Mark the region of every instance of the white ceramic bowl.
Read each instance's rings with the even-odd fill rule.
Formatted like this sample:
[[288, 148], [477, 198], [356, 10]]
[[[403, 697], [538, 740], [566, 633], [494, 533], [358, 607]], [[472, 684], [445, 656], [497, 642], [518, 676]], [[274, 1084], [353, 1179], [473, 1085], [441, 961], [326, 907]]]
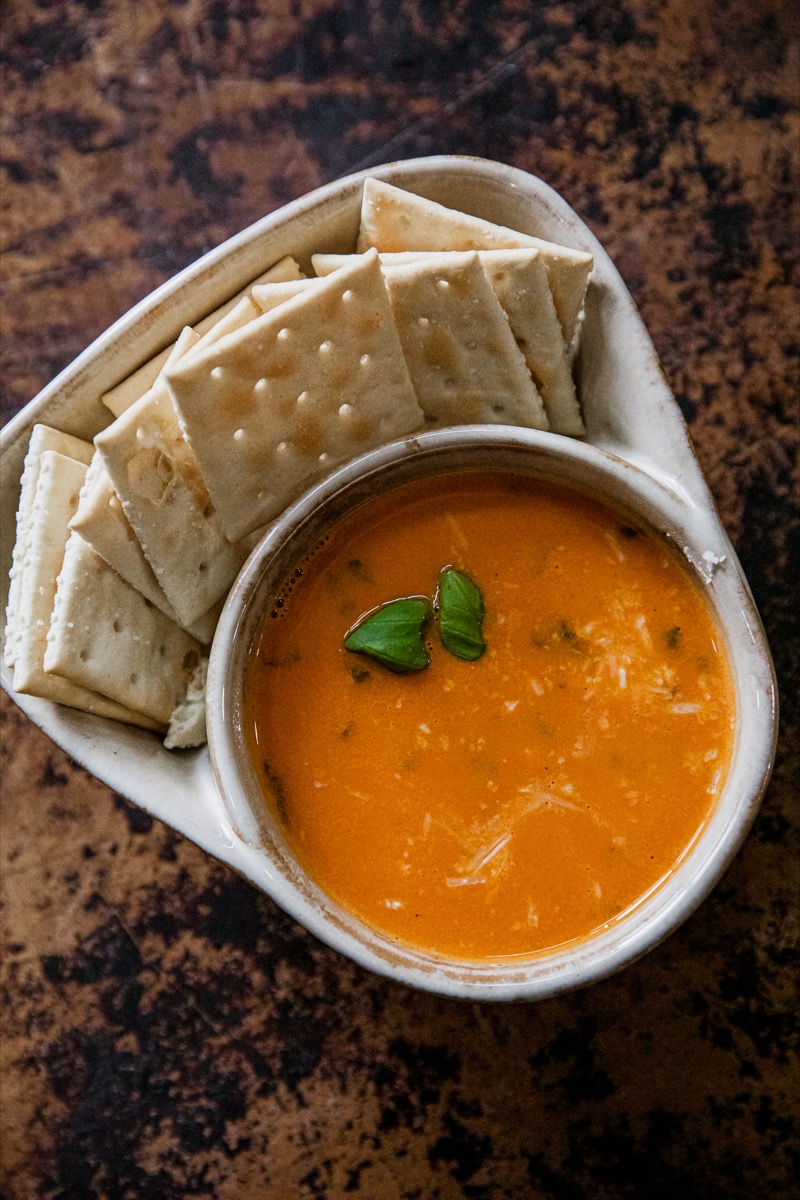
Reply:
[[[451, 155], [386, 164], [332, 183], [263, 218], [164, 284], [117, 322], [35, 398], [0, 434], [0, 611], [4, 616], [22, 462], [33, 423], [42, 421], [85, 438], [92, 438], [109, 420], [99, 397], [175, 338], [186, 323], [192, 325], [287, 253], [307, 264], [313, 251], [351, 252], [355, 246], [363, 179], [370, 174], [454, 207], [594, 254], [595, 268], [590, 283], [576, 376], [587, 428], [587, 445], [558, 441], [565, 456], [604, 451], [640, 471], [649, 486], [678, 506], [698, 572], [712, 573], [714, 560], [724, 560], [713, 573], [713, 586], [739, 596], [742, 618], [728, 630], [739, 699], [754, 716], [740, 742], [752, 765], [734, 806], [735, 820], [713, 852], [712, 863], [700, 889], [675, 898], [650, 940], [672, 928], [722, 869], [746, 831], [768, 777], [776, 733], [775, 685], [767, 646], [737, 559], [719, 522], [679, 410], [660, 369], [652, 344], [620, 276], [596, 239], [563, 199], [539, 179], [498, 163]], [[262, 847], [238, 835], [216, 786], [208, 751], [169, 753], [153, 735], [30, 697], [13, 697], [20, 707], [76, 760], [108, 784], [273, 895], [281, 885], [281, 872]], [[432, 970], [397, 968], [379, 955], [352, 950], [368, 966], [446, 993], [495, 999], [544, 994], [585, 982], [621, 964], [620, 954], [588, 969], [557, 973], [531, 987], [522, 977], [463, 979]], [[2, 684], [10, 691], [10, 673], [2, 666]]]
[[[714, 885], [748, 830], [771, 764], [771, 714], [761, 703], [761, 684], [768, 683], [752, 601], [738, 573], [714, 561], [711, 514], [689, 504], [648, 474], [603, 451], [556, 435], [504, 427], [480, 426], [434, 431], [400, 441], [357, 459], [308, 492], [284, 514], [256, 548], [231, 593], [215, 638], [209, 674], [208, 715], [212, 764], [238, 836], [267, 857], [272, 867], [267, 890], [284, 909], [326, 942], [370, 968], [417, 986], [462, 996], [538, 998], [600, 978], [646, 952], [685, 919]], [[623, 508], [666, 537], [686, 556], [687, 568], [707, 598], [723, 638], [735, 685], [737, 718], [736, 737], [728, 780], [710, 820], [674, 870], [636, 906], [593, 936], [552, 951], [502, 962], [457, 962], [405, 946], [370, 929], [330, 898], [298, 865], [279, 825], [267, 807], [246, 739], [243, 692], [246, 669], [265, 617], [291, 570], [340, 517], [375, 494], [415, 478], [469, 468], [494, 468], [567, 483]]]

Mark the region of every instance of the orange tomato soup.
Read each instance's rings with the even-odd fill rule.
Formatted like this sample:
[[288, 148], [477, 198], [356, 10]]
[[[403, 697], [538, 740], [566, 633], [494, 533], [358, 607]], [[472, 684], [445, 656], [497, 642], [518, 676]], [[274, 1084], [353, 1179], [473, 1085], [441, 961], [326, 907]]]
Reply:
[[[246, 714], [253, 760], [266, 796], [301, 864], [327, 893], [370, 926], [392, 939], [451, 958], [477, 960], [527, 955], [591, 935], [632, 907], [669, 875], [707, 821], [724, 782], [732, 749], [735, 712], [730, 671], [707, 604], [688, 572], [659, 536], [582, 493], [518, 475], [466, 472], [408, 484], [368, 503], [342, 520], [298, 567], [271, 614], [267, 614], [246, 682]], [[452, 564], [475, 580], [484, 598], [486, 651], [476, 663], [458, 660], [443, 648], [435, 621], [428, 627], [429, 668], [401, 676], [343, 648], [344, 635], [363, 613], [395, 597], [435, 594], [439, 571]]]

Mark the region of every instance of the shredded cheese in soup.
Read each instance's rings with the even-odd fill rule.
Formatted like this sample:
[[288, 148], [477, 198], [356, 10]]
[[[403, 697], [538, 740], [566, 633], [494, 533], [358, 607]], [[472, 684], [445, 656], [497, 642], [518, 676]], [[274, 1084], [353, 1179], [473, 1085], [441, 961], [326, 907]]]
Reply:
[[[296, 570], [265, 622], [247, 680], [247, 718], [254, 764], [290, 844], [310, 876], [345, 908], [392, 939], [453, 958], [474, 960], [526, 955], [590, 935], [617, 918], [669, 876], [707, 821], [724, 784], [732, 747], [735, 714], [730, 670], [706, 601], [688, 571], [661, 537], [587, 495], [520, 476], [472, 472], [415, 482], [376, 499], [341, 521]], [[434, 596], [439, 571], [451, 564], [477, 582], [484, 600], [486, 651], [477, 662], [462, 661], [444, 650], [434, 621], [426, 631], [430, 667], [402, 676], [343, 648], [344, 635], [360, 616], [395, 596]]]

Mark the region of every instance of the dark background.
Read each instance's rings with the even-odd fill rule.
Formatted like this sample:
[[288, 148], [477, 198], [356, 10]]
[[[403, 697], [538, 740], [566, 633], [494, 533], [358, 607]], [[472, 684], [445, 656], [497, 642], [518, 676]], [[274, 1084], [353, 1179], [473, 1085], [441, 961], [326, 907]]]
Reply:
[[3, 418], [9, 417], [131, 304], [210, 247], [286, 201], [359, 166], [445, 151], [487, 156], [539, 174], [565, 196], [610, 250], [645, 318], [764, 617], [783, 688], [783, 734], [776, 772], [752, 835], [716, 892], [675, 935], [637, 965], [586, 991], [535, 1005], [453, 1003], [370, 976], [316, 942], [261, 894], [74, 766], [4, 698], [3, 1195], [13, 1199], [342, 1198], [737, 1200], [798, 1195], [797, 1066], [797, 762], [798, 406], [796, 271], [800, 146], [797, 7], [791, 0], [577, 0], [561, 3], [392, 0], [20, 0], [5, 7]]

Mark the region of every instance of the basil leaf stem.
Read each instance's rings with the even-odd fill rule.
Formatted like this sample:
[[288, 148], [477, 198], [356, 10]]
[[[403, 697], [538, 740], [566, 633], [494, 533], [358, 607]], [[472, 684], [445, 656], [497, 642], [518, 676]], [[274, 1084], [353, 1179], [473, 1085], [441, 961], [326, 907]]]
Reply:
[[424, 597], [409, 597], [388, 602], [362, 618], [345, 636], [344, 645], [348, 651], [363, 654], [376, 660], [392, 671], [400, 673], [425, 669], [429, 664], [429, 657], [423, 641], [423, 629], [431, 614], [430, 602]]
[[479, 659], [486, 649], [482, 634], [482, 624], [484, 616], [484, 605], [480, 590], [468, 576], [453, 567], [446, 567], [441, 571], [435, 605], [438, 610], [441, 639], [445, 648], [457, 658], [471, 662]]

